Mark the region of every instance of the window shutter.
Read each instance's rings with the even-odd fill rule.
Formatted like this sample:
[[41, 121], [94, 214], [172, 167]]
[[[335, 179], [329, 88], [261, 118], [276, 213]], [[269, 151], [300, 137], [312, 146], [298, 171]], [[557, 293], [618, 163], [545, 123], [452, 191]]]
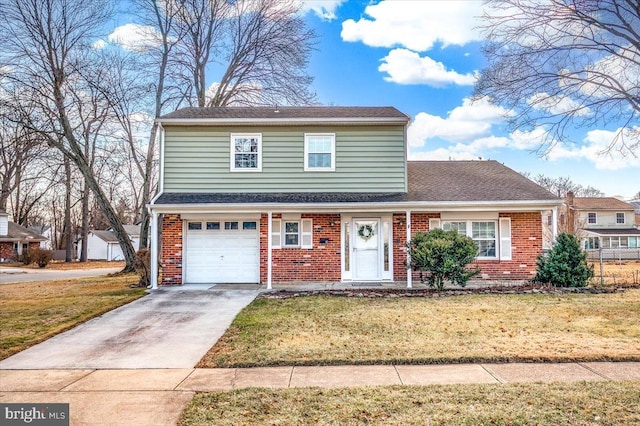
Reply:
[[433, 230], [434, 229], [439, 229], [440, 227], [440, 219], [429, 219], [429, 231]]
[[511, 218], [500, 218], [499, 221], [500, 230], [499, 228], [500, 236], [500, 260], [512, 260], [511, 231]]
[[301, 219], [301, 248], [306, 248], [308, 249], [313, 247], [313, 230], [312, 219]]
[[275, 249], [280, 249], [282, 244], [281, 241], [282, 237], [281, 228], [281, 219], [272, 219], [272, 231], [271, 236], [272, 248]]

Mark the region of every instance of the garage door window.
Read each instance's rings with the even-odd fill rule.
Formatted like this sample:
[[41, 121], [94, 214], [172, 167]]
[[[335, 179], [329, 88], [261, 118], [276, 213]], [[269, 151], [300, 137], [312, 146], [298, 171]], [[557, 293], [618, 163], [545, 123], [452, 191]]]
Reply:
[[202, 223], [200, 222], [189, 222], [188, 225], [188, 230], [202, 230]]
[[225, 230], [237, 230], [238, 228], [238, 222], [236, 221], [232, 221], [234, 222], [225, 222]]
[[257, 223], [254, 221], [250, 221], [252, 222], [243, 222], [243, 230], [256, 230], [257, 228]]
[[209, 230], [219, 230], [220, 228], [220, 222], [207, 222], [206, 225], [206, 229]]

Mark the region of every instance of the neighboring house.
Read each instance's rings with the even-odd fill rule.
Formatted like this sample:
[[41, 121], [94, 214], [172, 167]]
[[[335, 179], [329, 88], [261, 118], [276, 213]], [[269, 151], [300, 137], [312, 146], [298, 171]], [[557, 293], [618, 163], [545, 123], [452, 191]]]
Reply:
[[583, 248], [590, 250], [604, 249], [610, 253], [615, 249], [615, 254], [608, 257], [623, 258], [630, 256], [637, 259], [640, 248], [640, 231], [635, 223], [635, 206], [613, 197], [575, 197], [570, 191], [565, 199], [566, 206], [565, 210], [561, 215], [561, 219], [566, 218], [567, 231], [577, 234], [581, 240]]
[[40, 242], [40, 249], [52, 250], [53, 246], [52, 244], [53, 238], [53, 231], [51, 226], [45, 225], [36, 225], [28, 227], [31, 231], [41, 235], [47, 239]]
[[[119, 261], [124, 260], [124, 256], [118, 239], [112, 229], [106, 230], [90, 230], [87, 237], [87, 258], [90, 260], [96, 260]], [[134, 250], [138, 251], [139, 245], [140, 229], [140, 225], [123, 225], [132, 243]], [[78, 240], [78, 253], [80, 253], [82, 248], [82, 240]]]
[[630, 201], [629, 204], [633, 205], [635, 210], [635, 224], [637, 228], [640, 228], [640, 200], [633, 200], [635, 201]]
[[13, 261], [18, 260], [22, 254], [28, 250], [39, 248], [41, 242], [46, 240], [46, 238], [22, 226], [9, 221], [7, 213], [3, 210], [0, 210], [0, 262]]
[[[188, 283], [267, 283], [315, 282], [406, 281], [409, 287], [417, 275], [407, 274], [406, 240], [416, 233], [434, 228], [453, 229], [474, 239], [480, 248], [477, 265], [481, 267], [483, 279], [527, 279], [535, 273], [535, 259], [542, 249], [542, 214], [552, 210], [555, 216], [562, 201], [540, 186], [496, 161], [407, 161], [407, 116], [393, 107], [240, 107], [236, 108], [185, 108], [159, 118], [161, 163], [160, 192], [151, 203], [152, 225], [152, 267], [162, 266], [161, 286]], [[154, 287], [158, 273], [152, 273]]]

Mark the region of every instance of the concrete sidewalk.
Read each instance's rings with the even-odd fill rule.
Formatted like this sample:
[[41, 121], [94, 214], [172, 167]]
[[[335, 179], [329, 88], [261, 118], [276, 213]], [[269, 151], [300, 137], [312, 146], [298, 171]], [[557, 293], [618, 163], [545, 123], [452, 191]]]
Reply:
[[41, 403], [65, 402], [70, 404], [71, 424], [108, 425], [126, 424], [147, 425], [175, 425], [182, 411], [196, 392], [225, 391], [248, 387], [285, 388], [298, 387], [344, 387], [390, 385], [471, 384], [471, 383], [500, 384], [522, 382], [555, 382], [640, 380], [640, 362], [589, 362], [585, 363], [539, 363], [428, 365], [340, 366], [316, 367], [274, 367], [239, 369], [140, 369], [106, 370], [83, 369], [75, 370], [0, 370], [0, 402]]

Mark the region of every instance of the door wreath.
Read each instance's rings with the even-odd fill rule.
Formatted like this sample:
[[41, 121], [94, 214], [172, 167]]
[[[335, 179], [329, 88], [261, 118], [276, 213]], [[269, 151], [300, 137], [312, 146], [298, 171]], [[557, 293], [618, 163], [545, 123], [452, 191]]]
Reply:
[[358, 229], [358, 235], [365, 240], [367, 240], [374, 236], [374, 232], [373, 227], [369, 224], [365, 224], [367, 225], [361, 225]]

